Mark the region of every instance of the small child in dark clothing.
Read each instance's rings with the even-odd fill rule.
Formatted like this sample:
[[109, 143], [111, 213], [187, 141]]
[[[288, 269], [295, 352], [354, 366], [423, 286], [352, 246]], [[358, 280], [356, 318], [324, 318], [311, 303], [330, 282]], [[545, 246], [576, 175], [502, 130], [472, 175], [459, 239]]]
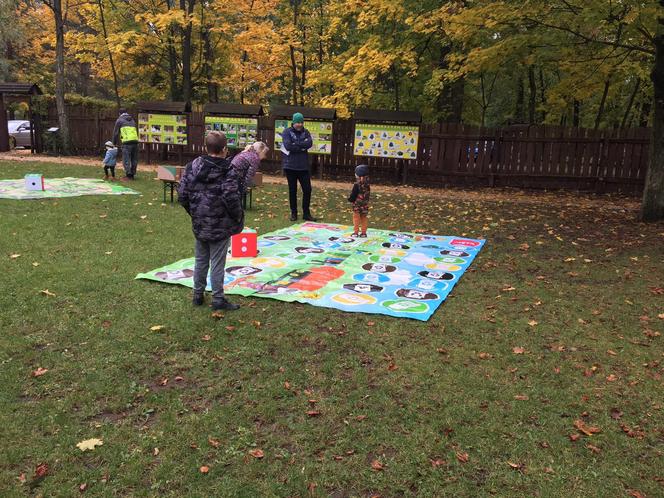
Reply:
[[105, 180], [109, 180], [109, 169], [113, 179], [115, 179], [115, 167], [117, 162], [117, 158], [118, 150], [110, 140], [105, 143], [106, 152], [103, 161], [103, 165], [105, 176]]
[[355, 170], [356, 181], [348, 200], [353, 204], [353, 215], [354, 231], [351, 237], [367, 237], [369, 202], [370, 198], [369, 169], [367, 165], [358, 165]]

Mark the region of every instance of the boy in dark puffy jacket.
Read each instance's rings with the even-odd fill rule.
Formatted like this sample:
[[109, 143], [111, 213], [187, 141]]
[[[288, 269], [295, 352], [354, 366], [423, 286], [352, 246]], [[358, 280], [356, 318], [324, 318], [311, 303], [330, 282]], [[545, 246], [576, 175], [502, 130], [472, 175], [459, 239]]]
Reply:
[[208, 272], [211, 266], [212, 306], [213, 310], [237, 310], [239, 306], [228, 301], [224, 294], [224, 276], [226, 259], [231, 236], [240, 233], [244, 226], [244, 214], [242, 209], [238, 176], [227, 157], [227, 139], [222, 132], [213, 131], [208, 133], [205, 140], [207, 155], [200, 156], [186, 166], [178, 191], [178, 200], [191, 217], [193, 231], [195, 238], [195, 258], [193, 304], [198, 306], [203, 304]]
[[355, 170], [356, 181], [348, 200], [353, 204], [353, 215], [354, 231], [351, 237], [367, 237], [369, 204], [370, 196], [369, 171], [368, 165], [358, 165]]

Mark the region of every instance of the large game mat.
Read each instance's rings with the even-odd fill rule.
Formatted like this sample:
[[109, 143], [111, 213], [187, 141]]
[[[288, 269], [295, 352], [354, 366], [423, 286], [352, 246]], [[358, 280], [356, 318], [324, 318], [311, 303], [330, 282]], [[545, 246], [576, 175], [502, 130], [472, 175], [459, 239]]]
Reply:
[[64, 178], [44, 178], [44, 191], [30, 191], [25, 188], [25, 183], [23, 179], [13, 180], [0, 180], [0, 199], [14, 199], [18, 200], [29, 199], [59, 198], [92, 195], [113, 195], [138, 194], [140, 193], [116, 183], [107, 182], [100, 179], [91, 179], [66, 177]]
[[[259, 255], [254, 258], [233, 258], [229, 255], [226, 266], [225, 290], [227, 294], [269, 298], [290, 302], [294, 301], [352, 312], [374, 313], [426, 321], [446, 298], [481, 249], [485, 241], [451, 236], [440, 236], [370, 229], [367, 238], [350, 238], [351, 227], [319, 223], [303, 223], [263, 235], [258, 239]], [[193, 287], [194, 258], [188, 258], [137, 276], [138, 279], [147, 279]]]

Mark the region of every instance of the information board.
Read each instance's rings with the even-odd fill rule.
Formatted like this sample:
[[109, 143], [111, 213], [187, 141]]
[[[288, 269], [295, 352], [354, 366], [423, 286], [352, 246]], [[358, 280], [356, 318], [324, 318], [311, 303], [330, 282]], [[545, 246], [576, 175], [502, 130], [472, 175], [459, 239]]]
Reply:
[[256, 118], [219, 116], [205, 115], [205, 135], [210, 131], [223, 131], [227, 138], [229, 148], [244, 148], [246, 145], [254, 143], [257, 139], [258, 121]]
[[419, 130], [418, 126], [379, 124], [356, 123], [355, 127], [354, 142], [354, 155], [360, 156], [383, 157], [409, 159], [416, 159], [417, 155]]
[[187, 145], [187, 116], [183, 114], [138, 113], [138, 122], [139, 142], [152, 143], [159, 143]]
[[[333, 123], [322, 121], [306, 121], [305, 128], [310, 132], [313, 141], [313, 145], [309, 152], [315, 154], [331, 154], [332, 148], [332, 141]], [[291, 125], [288, 120], [275, 120], [275, 150], [280, 150], [282, 143], [282, 132]]]

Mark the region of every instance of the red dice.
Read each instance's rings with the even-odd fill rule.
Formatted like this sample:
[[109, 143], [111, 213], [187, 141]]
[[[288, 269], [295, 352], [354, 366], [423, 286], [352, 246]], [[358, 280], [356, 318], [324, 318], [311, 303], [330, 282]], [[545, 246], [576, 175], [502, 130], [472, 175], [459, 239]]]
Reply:
[[231, 241], [231, 254], [233, 258], [253, 257], [257, 257], [257, 231], [246, 229], [239, 234], [232, 236]]

